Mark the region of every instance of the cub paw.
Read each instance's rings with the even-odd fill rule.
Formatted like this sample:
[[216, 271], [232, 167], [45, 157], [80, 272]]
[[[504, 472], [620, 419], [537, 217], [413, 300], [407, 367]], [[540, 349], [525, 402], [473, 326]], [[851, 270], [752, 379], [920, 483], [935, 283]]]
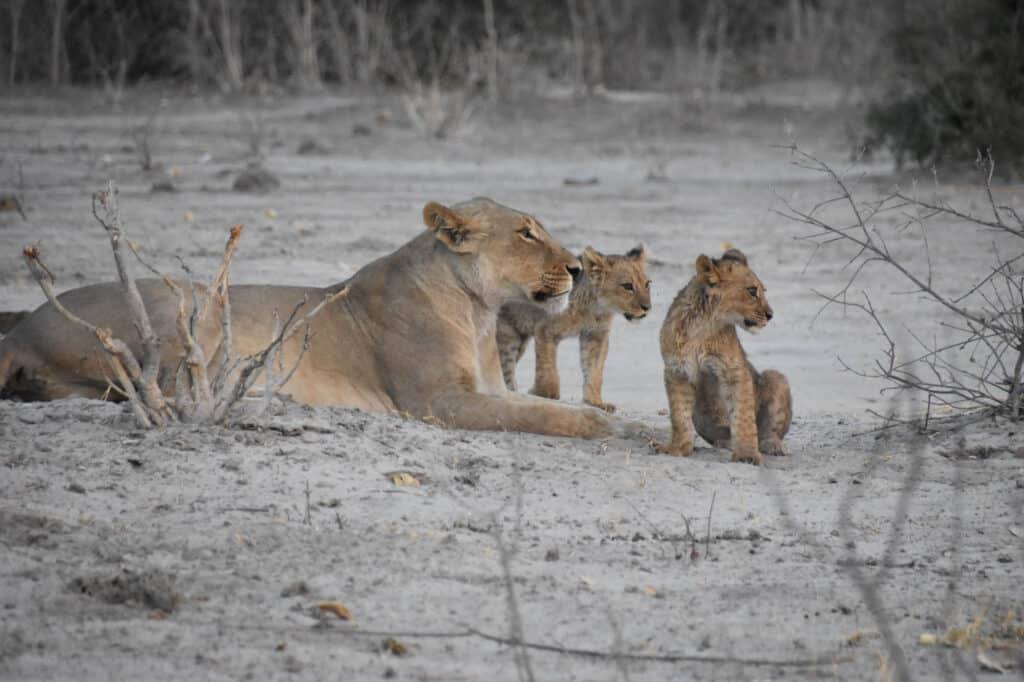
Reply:
[[657, 453], [673, 456], [686, 457], [693, 453], [693, 444], [684, 444], [678, 445], [674, 443], [654, 443], [654, 448]]
[[761, 453], [756, 450], [737, 450], [739, 451], [734, 451], [732, 460], [738, 462], [743, 462], [753, 464], [759, 467], [763, 462], [763, 457]]
[[531, 394], [539, 397], [556, 400], [560, 399], [560, 393], [559, 388], [545, 385], [537, 386], [535, 385], [530, 391]]
[[781, 440], [773, 439], [767, 439], [760, 442], [759, 449], [763, 454], [771, 456], [784, 456], [787, 454], [784, 449]]
[[608, 403], [601, 401], [584, 400], [585, 403], [609, 413], [613, 413], [616, 411], [616, 407], [614, 404]]

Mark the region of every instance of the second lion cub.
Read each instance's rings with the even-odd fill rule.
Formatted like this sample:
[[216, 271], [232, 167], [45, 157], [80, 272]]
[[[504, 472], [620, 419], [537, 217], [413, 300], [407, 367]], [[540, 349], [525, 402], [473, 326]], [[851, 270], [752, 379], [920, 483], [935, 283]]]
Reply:
[[630, 321], [645, 318], [651, 306], [650, 283], [646, 271], [646, 250], [639, 245], [624, 255], [604, 255], [588, 246], [581, 255], [582, 271], [570, 294], [567, 308], [560, 312], [551, 312], [535, 305], [523, 303], [506, 304], [499, 313], [496, 331], [499, 355], [506, 385], [511, 390], [516, 390], [515, 368], [530, 338], [535, 336], [536, 364], [534, 385], [530, 392], [541, 397], [556, 399], [560, 398], [560, 382], [556, 363], [558, 342], [570, 336], [579, 336], [582, 369], [584, 376], [583, 400], [587, 404], [612, 412], [616, 408], [602, 400], [601, 391], [612, 318], [620, 312]]
[[783, 455], [782, 440], [789, 428], [792, 416], [792, 401], [788, 382], [782, 374], [773, 370], [757, 372], [747, 359], [736, 332], [737, 326], [756, 334], [772, 319], [773, 313], [766, 299], [764, 286], [748, 265], [746, 255], [731, 248], [716, 260], [702, 254], [696, 261], [697, 274], [676, 296], [667, 314], [660, 337], [664, 368], [664, 381], [669, 403], [672, 429], [672, 443], [656, 446], [659, 452], [687, 457], [693, 450], [693, 427], [703, 438], [717, 447], [731, 447], [734, 460], [761, 464], [762, 454]]

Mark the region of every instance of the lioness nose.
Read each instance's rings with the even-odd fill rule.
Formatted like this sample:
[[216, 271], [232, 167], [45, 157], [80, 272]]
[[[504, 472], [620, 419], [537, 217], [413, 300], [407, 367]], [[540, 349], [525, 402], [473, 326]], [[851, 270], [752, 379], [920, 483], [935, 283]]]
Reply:
[[651, 308], [651, 304], [646, 302], [642, 302], [640, 305], [641, 309], [645, 311], [645, 312], [650, 310]]
[[578, 280], [580, 274], [582, 270], [579, 265], [567, 265], [566, 268], [568, 272], [571, 276], [574, 281]]
[[773, 312], [770, 308], [766, 310], [765, 315], [767, 321], [770, 321], [773, 317]]

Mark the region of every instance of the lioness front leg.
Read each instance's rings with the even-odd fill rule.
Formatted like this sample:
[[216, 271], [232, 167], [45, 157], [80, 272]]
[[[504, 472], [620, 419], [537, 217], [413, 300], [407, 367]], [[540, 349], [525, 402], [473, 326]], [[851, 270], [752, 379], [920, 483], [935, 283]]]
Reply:
[[757, 403], [757, 413], [756, 417], [760, 451], [765, 454], [775, 456], [786, 455], [782, 441], [789, 429], [792, 419], [792, 398], [788, 381], [784, 375], [774, 370], [766, 370], [759, 375], [756, 381], [755, 388]]
[[727, 367], [720, 383], [730, 411], [730, 429], [732, 436], [733, 461], [743, 461], [758, 465], [762, 463], [762, 456], [758, 448], [758, 433], [755, 419], [756, 405], [753, 376], [745, 364], [737, 368]]
[[430, 415], [440, 420], [447, 426], [464, 429], [531, 432], [546, 435], [585, 438], [599, 438], [613, 436], [615, 431], [613, 424], [605, 414], [591, 408], [583, 408], [554, 403], [529, 396], [513, 395], [506, 397], [491, 396], [459, 388], [453, 388], [435, 396], [430, 402]]
[[680, 456], [689, 456], [693, 449], [693, 424], [692, 417], [696, 394], [695, 387], [688, 377], [667, 368], [664, 372], [664, 381], [668, 399], [672, 431], [672, 441], [668, 444], [656, 444], [655, 448], [659, 453]]
[[564, 315], [555, 315], [537, 326], [534, 339], [536, 361], [535, 366], [535, 381], [530, 393], [537, 396], [556, 400], [560, 398], [560, 381], [557, 366], [557, 348], [560, 341], [572, 332], [572, 322]]
[[598, 330], [581, 332], [579, 339], [581, 356], [580, 360], [584, 378], [583, 397], [583, 402], [611, 413], [615, 411], [615, 406], [602, 400], [603, 369], [607, 356], [609, 340], [608, 330]]

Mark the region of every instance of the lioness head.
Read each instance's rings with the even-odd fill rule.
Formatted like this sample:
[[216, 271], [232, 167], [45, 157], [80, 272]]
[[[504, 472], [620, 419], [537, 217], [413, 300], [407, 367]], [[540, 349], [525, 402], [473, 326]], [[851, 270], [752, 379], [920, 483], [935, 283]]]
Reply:
[[475, 256], [475, 266], [488, 286], [500, 288], [507, 297], [543, 302], [564, 296], [571, 291], [574, 279], [581, 271], [580, 261], [557, 242], [534, 217], [499, 204], [488, 198], [477, 198], [448, 207], [434, 202], [428, 203], [423, 210], [424, 222], [440, 242], [455, 253]]
[[739, 326], [751, 333], [759, 333], [773, 317], [773, 312], [766, 299], [764, 286], [757, 276], [749, 267], [746, 256], [737, 249], [729, 249], [717, 260], [704, 255], [699, 256], [696, 262], [697, 278], [705, 285], [707, 294], [715, 303], [715, 307], [724, 322]]
[[621, 311], [626, 319], [631, 321], [644, 318], [651, 308], [650, 287], [651, 282], [646, 274], [646, 251], [641, 244], [622, 255], [605, 255], [588, 246], [580, 257], [584, 270], [596, 285], [599, 300], [603, 305], [612, 310]]

